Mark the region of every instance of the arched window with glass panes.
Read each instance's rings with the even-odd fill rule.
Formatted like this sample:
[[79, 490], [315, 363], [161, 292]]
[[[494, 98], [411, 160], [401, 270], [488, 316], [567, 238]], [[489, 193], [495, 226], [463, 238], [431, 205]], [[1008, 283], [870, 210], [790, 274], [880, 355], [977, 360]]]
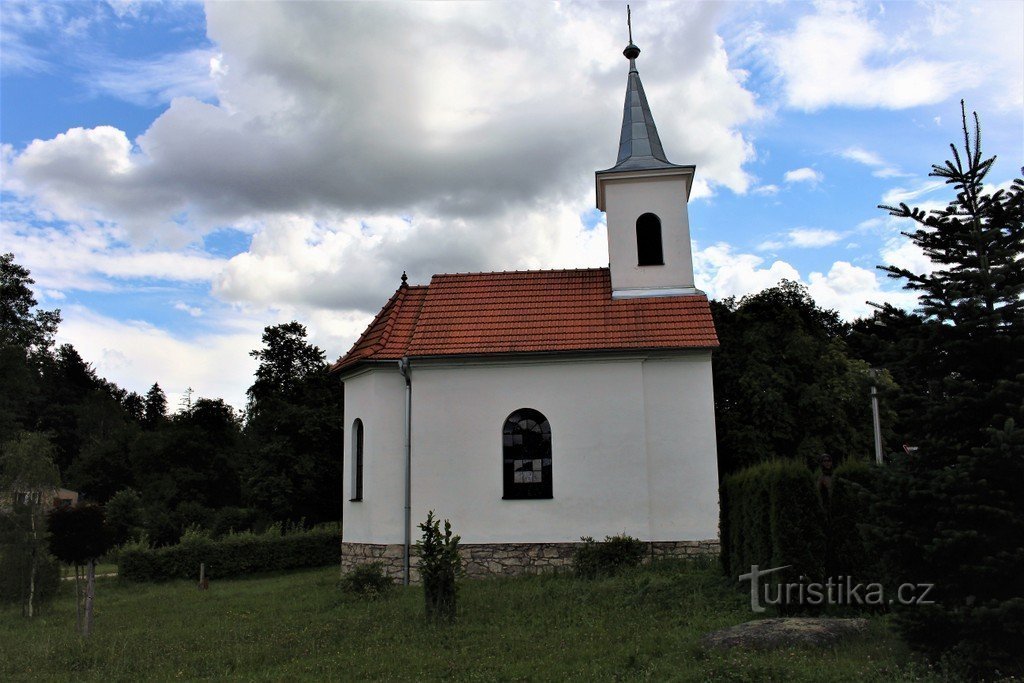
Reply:
[[506, 419], [503, 429], [503, 499], [541, 499], [553, 497], [552, 476], [552, 439], [550, 425], [546, 417], [540, 411], [524, 407], [514, 412]]

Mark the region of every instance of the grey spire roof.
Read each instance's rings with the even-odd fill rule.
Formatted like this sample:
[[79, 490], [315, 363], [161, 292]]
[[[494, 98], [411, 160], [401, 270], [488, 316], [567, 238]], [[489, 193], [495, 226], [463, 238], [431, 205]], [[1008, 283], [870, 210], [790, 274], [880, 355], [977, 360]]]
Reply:
[[639, 48], [631, 42], [623, 52], [630, 62], [617, 162], [614, 167], [598, 172], [603, 173], [621, 171], [659, 169], [680, 167], [667, 160], [640, 78], [635, 61], [640, 52]]

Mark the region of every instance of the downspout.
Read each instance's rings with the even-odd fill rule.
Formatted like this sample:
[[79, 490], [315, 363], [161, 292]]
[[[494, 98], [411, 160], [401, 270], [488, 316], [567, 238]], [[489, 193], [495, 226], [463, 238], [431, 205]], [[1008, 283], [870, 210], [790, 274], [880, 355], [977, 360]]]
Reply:
[[399, 371], [405, 380], [406, 387], [405, 398], [405, 479], [404, 508], [404, 540], [403, 563], [403, 585], [410, 585], [411, 527], [411, 419], [412, 396], [410, 364], [408, 357], [403, 357], [398, 363]]

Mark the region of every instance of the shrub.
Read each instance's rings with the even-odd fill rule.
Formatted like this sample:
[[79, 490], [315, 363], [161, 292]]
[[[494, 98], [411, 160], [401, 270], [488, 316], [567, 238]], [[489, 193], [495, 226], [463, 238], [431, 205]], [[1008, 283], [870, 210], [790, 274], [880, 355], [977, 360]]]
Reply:
[[605, 576], [613, 576], [628, 568], [635, 567], [641, 563], [646, 553], [646, 544], [642, 541], [624, 534], [607, 536], [603, 542], [597, 542], [591, 537], [581, 537], [582, 542], [573, 555], [573, 570], [577, 577], [590, 579]]
[[825, 551], [825, 515], [817, 489], [815, 477], [800, 461], [772, 461], [749, 467], [725, 478], [721, 484], [725, 500], [722, 527], [728, 538], [722, 545], [723, 553], [722, 563], [732, 577], [745, 573], [755, 564], [763, 568], [790, 565], [787, 575], [776, 579], [794, 578], [801, 574], [809, 579], [823, 579]]
[[874, 555], [868, 551], [863, 538], [862, 528], [870, 519], [868, 511], [871, 500], [871, 493], [876, 487], [875, 470], [865, 462], [847, 461], [837, 468], [833, 476], [828, 512], [828, 545], [825, 567], [828, 576], [850, 576], [854, 582], [877, 582], [881, 577]]
[[337, 529], [314, 529], [281, 535], [278, 527], [274, 531], [259, 535], [248, 533], [230, 535], [220, 540], [213, 540], [201, 533], [186, 533], [181, 544], [157, 548], [147, 548], [140, 544], [127, 545], [120, 553], [119, 575], [131, 581], [155, 581], [179, 578], [197, 578], [200, 563], [206, 563], [206, 577], [213, 579], [252, 574], [257, 572], [323, 566], [337, 563], [339, 558], [339, 542]]
[[347, 593], [368, 597], [378, 597], [387, 593], [394, 585], [393, 581], [384, 573], [383, 564], [376, 562], [357, 566], [342, 578], [341, 587]]
[[456, 579], [462, 572], [461, 558], [458, 552], [459, 536], [452, 534], [450, 520], [444, 520], [444, 534], [441, 533], [439, 520], [435, 519], [433, 511], [429, 511], [426, 521], [418, 525], [423, 533], [421, 540], [415, 544], [420, 557], [418, 566], [424, 589], [427, 619], [438, 621], [443, 620], [452, 621], [456, 614], [457, 584]]

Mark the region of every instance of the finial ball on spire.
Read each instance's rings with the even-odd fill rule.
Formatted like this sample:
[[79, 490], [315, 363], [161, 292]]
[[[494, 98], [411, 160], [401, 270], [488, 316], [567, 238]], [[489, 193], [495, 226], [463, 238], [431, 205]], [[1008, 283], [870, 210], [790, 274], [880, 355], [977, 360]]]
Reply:
[[401, 277], [401, 282], [402, 286], [407, 286], [407, 282], [408, 278], [407, 274], [404, 270]]

